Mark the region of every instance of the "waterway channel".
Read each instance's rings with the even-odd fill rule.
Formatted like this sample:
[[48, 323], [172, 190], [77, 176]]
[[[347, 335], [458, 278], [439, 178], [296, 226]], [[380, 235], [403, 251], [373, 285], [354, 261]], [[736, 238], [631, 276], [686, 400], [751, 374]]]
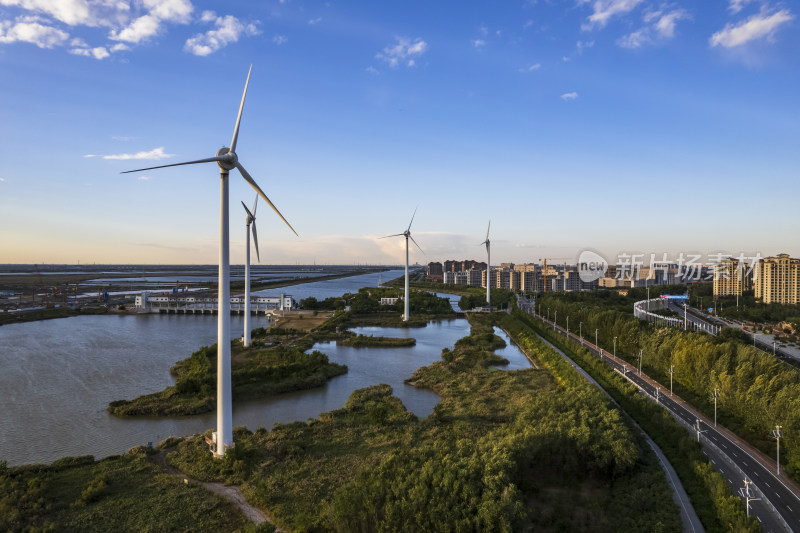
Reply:
[[[84, 316], [0, 326], [0, 429], [0, 459], [11, 465], [51, 462], [59, 457], [91, 454], [98, 458], [123, 453], [135, 445], [159, 442], [170, 435], [193, 435], [215, 426], [215, 414], [175, 418], [116, 418], [106, 412], [108, 402], [158, 391], [174, 382], [168, 368], [195, 350], [216, 341], [216, 317], [207, 315], [127, 315], [119, 316]], [[234, 405], [234, 426], [243, 425], [253, 429], [317, 417], [321, 413], [342, 407], [353, 390], [381, 383], [388, 383], [409, 410], [422, 417], [431, 413], [439, 398], [431, 391], [414, 388], [403, 383], [417, 368], [439, 360], [442, 348], [449, 347], [469, 332], [469, 323], [463, 318], [430, 323], [424, 328], [356, 328], [358, 334], [417, 338], [416, 346], [408, 348], [362, 348], [340, 347], [333, 343], [321, 343], [313, 347], [327, 354], [332, 361], [348, 365], [348, 373], [333, 379], [322, 387]], [[512, 362], [507, 368], [524, 368], [525, 356], [508, 348], [497, 352]], [[335, 280], [349, 286], [338, 294], [357, 290], [358, 277]], [[234, 316], [230, 318], [232, 335], [240, 336], [243, 318]], [[252, 327], [267, 324], [261, 316]]]

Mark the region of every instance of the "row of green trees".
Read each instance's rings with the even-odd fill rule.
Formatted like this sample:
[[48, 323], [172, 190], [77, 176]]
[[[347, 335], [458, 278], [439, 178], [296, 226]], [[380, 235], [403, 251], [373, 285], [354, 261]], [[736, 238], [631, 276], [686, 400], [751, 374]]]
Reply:
[[667, 411], [639, 394], [637, 388], [614, 372], [604, 363], [579, 344], [568, 341], [561, 335], [518, 310], [503, 319], [503, 327], [513, 333], [518, 342], [527, 343], [536, 334], [541, 335], [560, 348], [583, 367], [620, 405], [660, 447], [676, 471], [699, 517], [708, 531], [759, 531], [759, 527], [755, 519], [748, 519], [740, 499], [732, 494], [724, 477], [713, 470], [701, 447], [689, 434]]
[[598, 330], [600, 344], [608, 351], [612, 350], [616, 337], [616, 355], [638, 365], [639, 350], [643, 352], [643, 367], [646, 372], [663, 383], [669, 384], [669, 368], [673, 366], [676, 391], [708, 415], [713, 417], [713, 392], [717, 390], [719, 418], [731, 429], [766, 453], [775, 456], [775, 445], [769, 438], [775, 425], [782, 425], [785, 436], [781, 444], [785, 449], [780, 458], [787, 471], [796, 481], [800, 479], [800, 371], [775, 359], [772, 355], [755, 349], [737, 334], [730, 332], [714, 337], [704, 333], [690, 332], [672, 328], [656, 328], [633, 317], [632, 313], [606, 309], [603, 305], [603, 299], [592, 293], [554, 294], [542, 296], [537, 303], [550, 308], [553, 316], [558, 310], [558, 324], [564, 326], [568, 316], [571, 331], [576, 332], [580, 323], [585, 337], [594, 340], [594, 331]]

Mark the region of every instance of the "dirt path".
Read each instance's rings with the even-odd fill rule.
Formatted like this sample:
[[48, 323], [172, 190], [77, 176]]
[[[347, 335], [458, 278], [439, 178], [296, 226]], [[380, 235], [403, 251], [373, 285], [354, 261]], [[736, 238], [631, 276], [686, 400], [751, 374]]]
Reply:
[[[160, 450], [157, 454], [151, 456], [151, 460], [164, 471], [164, 472], [202, 486], [208, 490], [224, 497], [236, 505], [249, 520], [256, 524], [260, 524], [266, 522], [273, 523], [262, 511], [248, 503], [242, 493], [240, 487], [233, 485], [226, 485], [222, 483], [201, 482], [193, 479], [166, 463], [166, 456], [168, 452], [165, 450]], [[287, 533], [283, 530], [277, 527], [275, 532], [282, 533]]]

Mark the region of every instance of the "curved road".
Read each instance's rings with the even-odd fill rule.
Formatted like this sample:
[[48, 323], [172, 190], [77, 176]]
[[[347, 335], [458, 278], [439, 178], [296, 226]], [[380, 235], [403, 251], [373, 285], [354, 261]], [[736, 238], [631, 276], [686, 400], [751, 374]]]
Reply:
[[[604, 360], [608, 365], [634, 383], [638, 388], [665, 408], [682, 424], [694, 429], [699, 424], [701, 433], [699, 439], [716, 470], [723, 474], [731, 484], [734, 494], [739, 494], [739, 489], [744, 487], [744, 477], [751, 481], [751, 490], [759, 500], [750, 500], [750, 514], [758, 519], [765, 531], [800, 531], [800, 487], [782, 475], [776, 476], [776, 462], [765, 455], [722, 426], [717, 426], [676, 395], [670, 396], [668, 390], [645, 374], [641, 374], [628, 363], [570, 332], [568, 337], [582, 344], [594, 354]], [[563, 328], [538, 315], [533, 315], [561, 333], [567, 334]]]

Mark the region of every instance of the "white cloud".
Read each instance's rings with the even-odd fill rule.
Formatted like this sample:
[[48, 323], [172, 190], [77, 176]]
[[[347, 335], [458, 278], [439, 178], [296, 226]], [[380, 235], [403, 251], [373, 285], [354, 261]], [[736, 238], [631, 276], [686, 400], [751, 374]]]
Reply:
[[518, 71], [522, 73], [527, 72], [531, 72], [540, 69], [541, 65], [540, 63], [536, 63], [530, 65], [526, 67], [519, 68]]
[[63, 45], [68, 41], [69, 37], [68, 33], [59, 29], [42, 23], [35, 17], [20, 17], [13, 23], [9, 21], [0, 21], [0, 43], [28, 42], [34, 44], [40, 48], [50, 48]]
[[96, 59], [101, 60], [105, 58], [110, 56], [109, 51], [104, 47], [97, 47], [93, 48], [73, 48], [69, 50], [69, 53], [88, 57], [93, 57]]
[[753, 2], [753, 0], [730, 0], [729, 7], [728, 9], [734, 14], [735, 14], [742, 10], [746, 4]]
[[721, 46], [727, 48], [739, 46], [751, 41], [763, 38], [771, 39], [778, 27], [794, 19], [794, 17], [789, 10], [785, 9], [769, 15], [764, 12], [752, 16], [737, 25], [727, 24], [724, 29], [715, 33], [710, 37], [709, 41], [710, 47]]
[[158, 160], [172, 157], [176, 154], [168, 154], [164, 153], [164, 147], [160, 147], [146, 152], [140, 152], [133, 154], [100, 155], [92, 154], [87, 154], [82, 157], [88, 158], [101, 157], [99, 158], [110, 160]]
[[370, 66], [365, 69], [365, 71], [368, 73], [375, 76], [380, 75], [380, 73], [377, 69], [372, 66]]
[[661, 13], [654, 26], [659, 35], [663, 38], [670, 39], [674, 37], [676, 23], [680, 20], [684, 20], [690, 18], [687, 12], [681, 9], [677, 9], [667, 13]]
[[5, 180], [4, 178], [0, 177], [0, 182], [4, 182]]
[[560, 95], [560, 98], [565, 101], [569, 101], [574, 100], [578, 98], [578, 93], [576, 92], [571, 92]]
[[136, 179], [143, 181], [150, 181], [151, 179], [151, 177], [147, 176], [140, 176]]
[[618, 39], [617, 42], [618, 46], [629, 49], [634, 49], [639, 48], [644, 45], [650, 43], [650, 39], [649, 34], [646, 29], [640, 29], [640, 30], [633, 32]]
[[288, 42], [288, 38], [286, 36], [282, 35], [275, 35], [272, 40], [272, 42], [278, 45], [282, 45]]
[[194, 8], [190, 0], [143, 0], [143, 5], [149, 10], [150, 14], [163, 21], [177, 23], [188, 23], [190, 20], [190, 16]]
[[322, 20], [321, 16], [316, 18], [312, 19], [311, 18], [308, 22], [309, 25], [315, 25], [321, 22]]
[[110, 51], [112, 52], [125, 51], [131, 50], [131, 49], [128, 45], [121, 43], [116, 43], [110, 47]]
[[594, 11], [588, 18], [589, 22], [581, 26], [583, 30], [590, 30], [596, 27], [604, 27], [613, 16], [624, 14], [629, 12], [636, 8], [644, 0], [579, 0], [579, 4], [591, 3]]
[[393, 68], [402, 63], [406, 63], [410, 67], [415, 65], [415, 57], [421, 56], [427, 49], [427, 43], [418, 37], [413, 42], [406, 38], [397, 37], [397, 43], [393, 46], [385, 48], [375, 56], [376, 58], [385, 61]]
[[676, 25], [678, 21], [690, 18], [687, 12], [681, 9], [675, 9], [668, 12], [659, 10], [646, 12], [643, 17], [646, 26], [639, 29], [624, 36], [617, 40], [618, 46], [630, 49], [634, 49], [651, 44], [655, 44], [674, 38]]
[[48, 15], [60, 21], [69, 25], [85, 24], [93, 26], [90, 15], [90, 6], [88, 0], [0, 0], [0, 5], [19, 7], [25, 10]]
[[533, 26], [534, 22], [535, 21], [528, 19], [523, 25], [523, 29], [527, 29]]
[[475, 48], [479, 48], [485, 46], [486, 43], [485, 40], [480, 39], [476, 39], [472, 41], [472, 43]]
[[109, 33], [108, 38], [117, 41], [123, 41], [135, 44], [142, 42], [157, 34], [161, 28], [161, 21], [153, 15], [147, 14], [135, 19], [126, 27], [120, 31], [112, 30]]
[[237, 42], [242, 35], [254, 35], [260, 33], [254, 23], [244, 24], [235, 17], [231, 15], [226, 16], [214, 18], [214, 22], [216, 29], [210, 30], [203, 34], [198, 34], [188, 39], [185, 44], [184, 50], [196, 55], [205, 56], [215, 52], [233, 42]]

